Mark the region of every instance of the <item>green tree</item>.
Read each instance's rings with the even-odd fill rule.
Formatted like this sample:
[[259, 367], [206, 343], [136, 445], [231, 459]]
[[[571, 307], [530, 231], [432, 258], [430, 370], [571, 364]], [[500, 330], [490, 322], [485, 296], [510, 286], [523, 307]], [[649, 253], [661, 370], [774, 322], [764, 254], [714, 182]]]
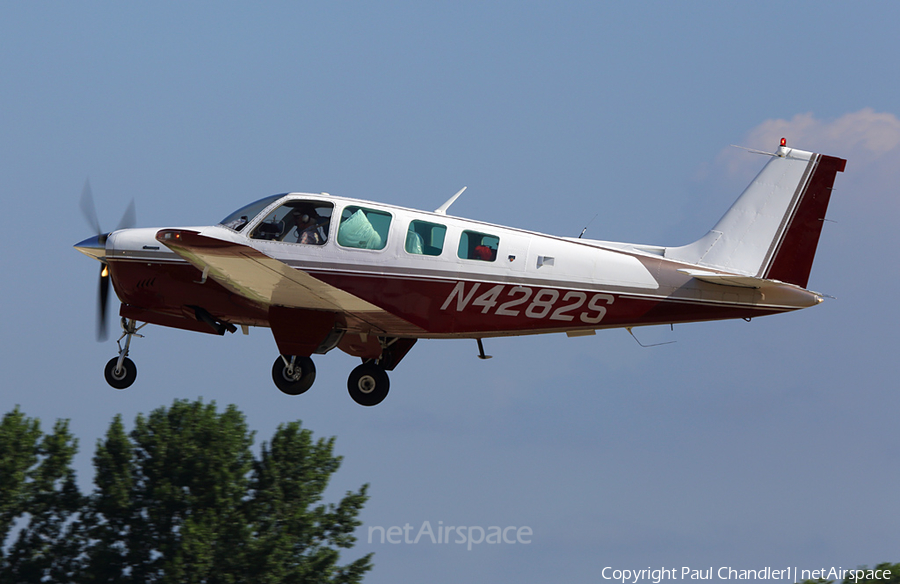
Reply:
[[17, 517], [22, 516], [27, 508], [26, 487], [28, 472], [38, 461], [37, 449], [41, 434], [38, 420], [26, 418], [17, 406], [13, 411], [5, 414], [0, 424], [0, 543], [5, 542]]
[[171, 406], [137, 417], [133, 431], [127, 433], [120, 416], [115, 417], [103, 439], [99, 440], [93, 460], [96, 472], [94, 492], [85, 498], [77, 491], [72, 463], [78, 444], [69, 432], [68, 421], [58, 421], [50, 434], [42, 434], [38, 420], [28, 418], [17, 408], [0, 419], [0, 583], [44, 582], [115, 583], [243, 583], [274, 582], [357, 583], [372, 568], [371, 554], [340, 566], [340, 550], [352, 548], [359, 513], [367, 499], [367, 485], [347, 494], [335, 505], [321, 502], [332, 474], [338, 470], [342, 458], [333, 454], [334, 438], [314, 440], [311, 432], [296, 422], [280, 426], [269, 444], [264, 442], [258, 460], [251, 451], [254, 434], [248, 430], [244, 416], [232, 405], [220, 414], [213, 403], [177, 401]]
[[87, 505], [83, 530], [90, 538], [84, 554], [79, 582], [347, 582], [358, 582], [371, 567], [371, 555], [339, 567], [339, 548], [351, 548], [355, 540], [352, 533], [360, 523], [356, 518], [366, 499], [366, 484], [356, 493], [350, 492], [336, 505], [320, 505], [322, 493], [342, 460], [333, 454], [334, 439], [313, 441], [311, 433], [296, 422], [279, 427], [270, 445], [264, 444], [258, 461], [252, 455], [253, 432], [248, 431], [244, 416], [232, 405], [220, 414], [213, 403], [177, 401], [169, 408], [158, 408], [147, 417], [139, 416], [130, 435], [126, 435], [120, 418], [116, 418], [95, 452], [96, 488]]
[[132, 478], [133, 446], [125, 432], [121, 417], [117, 415], [111, 424], [104, 440], [98, 441], [94, 458], [96, 490], [85, 507], [83, 520], [86, 545], [91, 551], [83, 557], [80, 577], [85, 581], [104, 582], [121, 582], [141, 555], [140, 551], [131, 552], [138, 547], [142, 516], [132, 516], [131, 494], [133, 485]]
[[51, 434], [42, 435], [38, 420], [26, 418], [17, 408], [0, 422], [0, 530], [1, 542], [5, 542], [13, 524], [18, 519], [27, 520], [0, 564], [0, 581], [19, 582], [68, 581], [76, 568], [76, 559], [80, 553], [78, 514], [82, 508], [83, 498], [78, 490], [71, 464], [77, 449], [77, 441], [69, 432], [67, 420], [58, 420]]
[[355, 540], [352, 532], [360, 523], [355, 519], [367, 499], [365, 484], [358, 493], [348, 492], [337, 506], [320, 504], [328, 479], [339, 467], [342, 458], [333, 455], [334, 439], [313, 441], [311, 432], [296, 422], [278, 427], [270, 445], [263, 444], [261, 458], [255, 462], [251, 488], [254, 495], [249, 503], [252, 518], [253, 542], [248, 551], [248, 565], [253, 567], [250, 576], [255, 583], [282, 583], [316, 581], [323, 576], [334, 582], [358, 582], [370, 566], [370, 555], [344, 567], [338, 567], [339, 551], [335, 548], [351, 548]]

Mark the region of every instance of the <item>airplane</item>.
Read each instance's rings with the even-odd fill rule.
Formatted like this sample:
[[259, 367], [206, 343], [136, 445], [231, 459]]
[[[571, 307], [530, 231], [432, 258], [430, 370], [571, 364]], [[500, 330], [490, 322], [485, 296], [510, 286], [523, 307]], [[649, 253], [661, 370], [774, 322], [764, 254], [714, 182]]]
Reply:
[[131, 341], [148, 324], [219, 335], [268, 326], [280, 352], [272, 367], [273, 382], [284, 394], [301, 395], [312, 387], [317, 372], [312, 357], [337, 349], [362, 360], [347, 378], [349, 395], [360, 405], [375, 406], [389, 393], [389, 375], [419, 339], [476, 339], [480, 358], [485, 358], [483, 338], [550, 333], [584, 336], [604, 329], [756, 317], [806, 308], [823, 302], [823, 295], [806, 288], [836, 174], [845, 170], [846, 159], [789, 148], [784, 138], [774, 153], [753, 151], [770, 156], [763, 169], [710, 231], [691, 244], [672, 247], [584, 239], [544, 234], [447, 215], [447, 211], [465, 187], [433, 212], [319, 193], [292, 193], [267, 196], [236, 210], [214, 226], [176, 228], [133, 228], [133, 207], [118, 230], [102, 234], [87, 182], [81, 205], [97, 234], [75, 245], [77, 250], [101, 262], [99, 325], [103, 329], [110, 280], [120, 302], [121, 331], [118, 354], [108, 362], [103, 375], [112, 387], [123, 390], [134, 383], [138, 371], [129, 356]]

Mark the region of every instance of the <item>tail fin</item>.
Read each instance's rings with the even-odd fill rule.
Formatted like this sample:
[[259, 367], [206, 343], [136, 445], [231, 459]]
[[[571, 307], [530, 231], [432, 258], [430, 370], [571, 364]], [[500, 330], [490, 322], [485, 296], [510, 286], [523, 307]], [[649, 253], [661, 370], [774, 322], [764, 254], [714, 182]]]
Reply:
[[777, 280], [806, 287], [836, 174], [844, 171], [847, 160], [788, 148], [783, 144], [749, 186], [709, 233], [699, 240], [686, 246], [666, 248], [665, 257], [761, 278]]

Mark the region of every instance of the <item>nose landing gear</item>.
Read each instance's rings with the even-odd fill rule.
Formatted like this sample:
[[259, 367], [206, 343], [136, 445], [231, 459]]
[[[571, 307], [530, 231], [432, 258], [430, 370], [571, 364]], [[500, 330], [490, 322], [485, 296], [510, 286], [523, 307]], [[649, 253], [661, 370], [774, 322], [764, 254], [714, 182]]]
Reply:
[[[137, 326], [136, 320], [122, 318], [121, 323], [123, 333], [117, 341], [119, 349], [119, 355], [108, 362], [104, 371], [104, 375], [108, 384], [116, 389], [122, 390], [131, 386], [136, 379], [137, 372], [135, 363], [127, 357], [132, 337], [144, 338], [137, 332], [148, 323]], [[121, 342], [124, 337], [125, 341], [124, 348]]]

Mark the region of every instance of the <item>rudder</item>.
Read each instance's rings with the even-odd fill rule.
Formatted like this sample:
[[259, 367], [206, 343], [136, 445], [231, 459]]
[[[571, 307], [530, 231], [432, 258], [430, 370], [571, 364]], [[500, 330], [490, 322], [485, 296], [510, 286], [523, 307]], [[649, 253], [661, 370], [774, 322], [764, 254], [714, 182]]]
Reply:
[[806, 288], [830, 198], [836, 174], [845, 170], [846, 160], [826, 155], [816, 155], [817, 160], [810, 179], [791, 215], [781, 238], [773, 243], [772, 252], [765, 268], [760, 275], [764, 278], [791, 283]]

